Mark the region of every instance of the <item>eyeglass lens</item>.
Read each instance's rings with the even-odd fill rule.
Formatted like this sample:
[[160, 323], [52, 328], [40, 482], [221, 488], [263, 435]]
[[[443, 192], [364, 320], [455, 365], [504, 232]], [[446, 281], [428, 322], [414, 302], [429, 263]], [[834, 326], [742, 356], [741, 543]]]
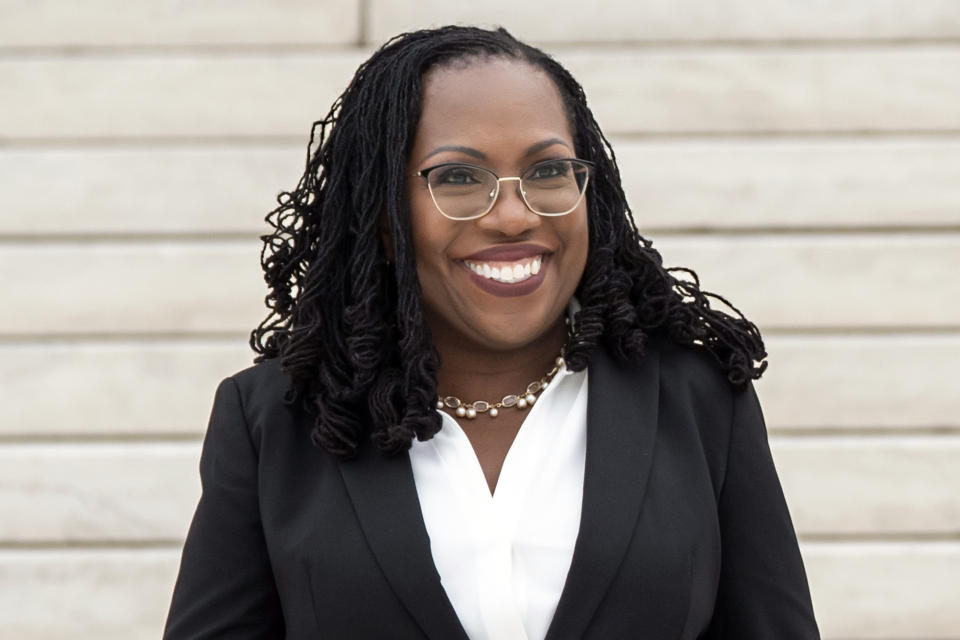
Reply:
[[[561, 215], [567, 213], [577, 206], [587, 183], [590, 168], [586, 164], [570, 158], [539, 163], [526, 170], [520, 178], [520, 188], [527, 205], [536, 213], [543, 215]], [[490, 208], [497, 193], [498, 178], [493, 172], [483, 168], [465, 164], [450, 164], [437, 167], [428, 174], [428, 183], [436, 205], [446, 215], [452, 218], [467, 219], [479, 216]]]

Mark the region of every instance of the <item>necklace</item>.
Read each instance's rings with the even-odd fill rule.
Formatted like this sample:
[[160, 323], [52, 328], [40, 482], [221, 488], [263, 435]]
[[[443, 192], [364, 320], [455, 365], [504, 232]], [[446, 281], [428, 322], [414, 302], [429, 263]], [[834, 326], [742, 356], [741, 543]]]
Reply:
[[538, 380], [532, 382], [527, 385], [525, 392], [518, 394], [509, 394], [505, 396], [498, 402], [492, 404], [483, 400], [479, 400], [469, 403], [465, 403], [455, 396], [438, 397], [436, 404], [438, 411], [447, 408], [453, 410], [458, 417], [475, 418], [481, 413], [488, 413], [491, 418], [496, 418], [501, 408], [515, 408], [522, 410], [533, 404], [537, 398], [537, 394], [546, 389], [554, 376], [564, 364], [564, 350], [561, 348], [561, 355], [556, 358], [553, 368]]

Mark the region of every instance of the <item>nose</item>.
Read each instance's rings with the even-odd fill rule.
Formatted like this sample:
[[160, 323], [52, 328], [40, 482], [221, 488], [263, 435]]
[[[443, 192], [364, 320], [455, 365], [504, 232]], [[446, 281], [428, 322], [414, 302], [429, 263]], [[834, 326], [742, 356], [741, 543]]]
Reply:
[[477, 219], [476, 223], [480, 228], [510, 236], [520, 235], [541, 224], [541, 217], [529, 209], [523, 199], [520, 192], [520, 178], [499, 178], [499, 191], [496, 199], [490, 211], [482, 217]]

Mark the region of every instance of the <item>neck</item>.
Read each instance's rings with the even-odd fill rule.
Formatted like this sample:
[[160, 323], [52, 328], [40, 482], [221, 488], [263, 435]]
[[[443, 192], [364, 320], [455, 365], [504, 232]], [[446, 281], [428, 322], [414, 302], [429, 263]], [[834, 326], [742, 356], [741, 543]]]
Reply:
[[507, 394], [517, 394], [524, 390], [530, 382], [538, 380], [553, 368], [567, 337], [566, 326], [561, 320], [557, 325], [538, 339], [522, 348], [508, 351], [495, 351], [476, 345], [455, 341], [436, 345], [441, 357], [441, 364], [438, 374], [438, 393], [442, 396], [456, 396], [466, 403], [481, 400], [495, 402]]

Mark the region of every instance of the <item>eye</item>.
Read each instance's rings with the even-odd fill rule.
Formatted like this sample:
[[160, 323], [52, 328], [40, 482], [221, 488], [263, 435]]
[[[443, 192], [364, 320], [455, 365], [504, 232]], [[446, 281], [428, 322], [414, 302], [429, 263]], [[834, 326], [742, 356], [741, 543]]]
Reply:
[[439, 167], [430, 173], [431, 182], [435, 185], [440, 186], [463, 186], [481, 184], [483, 181], [481, 172], [477, 169], [468, 165], [448, 165]]
[[564, 160], [559, 161], [549, 161], [535, 165], [528, 170], [525, 176], [526, 179], [535, 180], [546, 180], [560, 178], [566, 176], [569, 172], [569, 162]]

